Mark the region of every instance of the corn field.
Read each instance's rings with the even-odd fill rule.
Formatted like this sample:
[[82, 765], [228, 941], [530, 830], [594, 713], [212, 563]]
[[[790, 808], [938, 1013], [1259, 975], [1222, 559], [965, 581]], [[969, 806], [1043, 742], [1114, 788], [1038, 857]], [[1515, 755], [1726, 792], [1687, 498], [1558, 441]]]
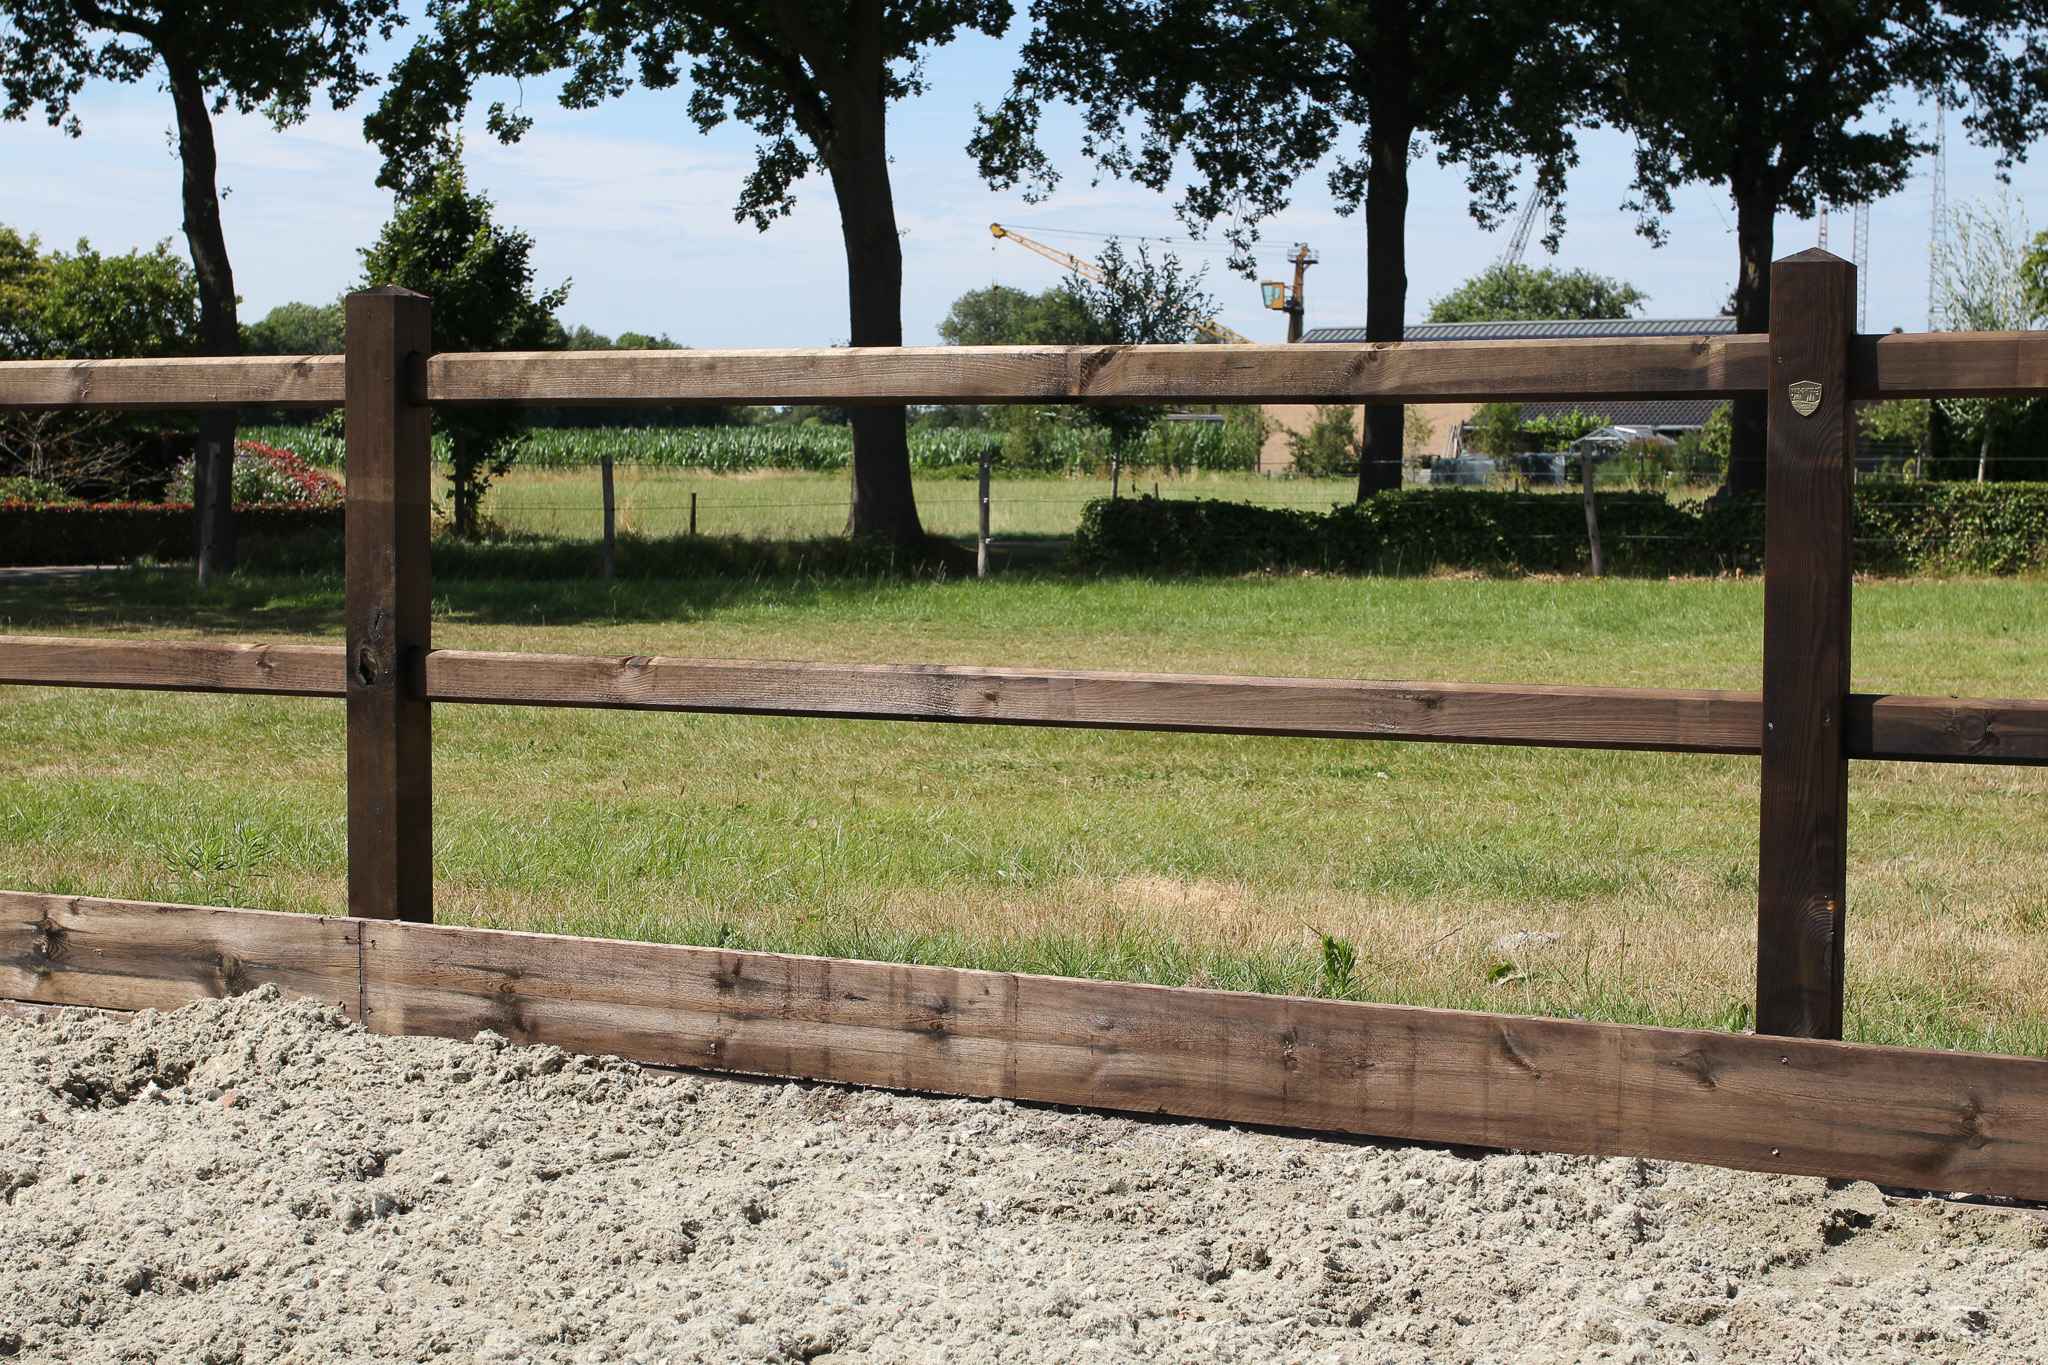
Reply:
[[[607, 451], [616, 465], [699, 470], [708, 473], [736, 473], [762, 469], [819, 472], [846, 469], [851, 455], [851, 431], [846, 427], [760, 425], [739, 427], [665, 428], [537, 428], [525, 435], [515, 465], [530, 470], [564, 470], [595, 467]], [[959, 428], [911, 430], [909, 440], [912, 467], [921, 471], [974, 470], [987, 449], [994, 465], [1008, 473], [1081, 474], [1107, 467], [1110, 451], [1106, 434], [1090, 427], [1047, 421], [1023, 429]], [[1206, 422], [1162, 422], [1151, 430], [1131, 464], [1170, 472], [1251, 470], [1256, 467], [1259, 431], [1255, 425]], [[265, 426], [245, 428], [241, 436], [294, 451], [315, 467], [338, 469], [342, 462], [342, 440], [315, 427]], [[437, 463], [443, 454], [441, 438], [435, 438]]]

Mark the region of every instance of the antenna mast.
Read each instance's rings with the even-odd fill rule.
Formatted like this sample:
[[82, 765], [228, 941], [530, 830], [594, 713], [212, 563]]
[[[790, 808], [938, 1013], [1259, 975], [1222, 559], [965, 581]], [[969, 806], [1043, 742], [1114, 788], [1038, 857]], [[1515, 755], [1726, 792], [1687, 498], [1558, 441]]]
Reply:
[[1946, 251], [1945, 107], [1937, 101], [1937, 130], [1930, 176], [1932, 185], [1927, 324], [1929, 332], [1947, 330], [1948, 321], [1944, 293], [1944, 274]]
[[1867, 305], [1869, 270], [1869, 203], [1865, 201], [1854, 205], [1852, 211], [1852, 256], [1857, 282], [1857, 331], [1867, 331]]

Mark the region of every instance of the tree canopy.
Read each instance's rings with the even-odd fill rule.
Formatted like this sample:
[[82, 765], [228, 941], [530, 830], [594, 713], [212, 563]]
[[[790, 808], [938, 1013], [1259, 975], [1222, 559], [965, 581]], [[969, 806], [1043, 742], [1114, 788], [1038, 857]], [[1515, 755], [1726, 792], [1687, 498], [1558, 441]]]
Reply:
[[[1232, 266], [1249, 270], [1258, 223], [1287, 205], [1297, 178], [1334, 157], [1328, 182], [1342, 212], [1365, 211], [1368, 339], [1400, 340], [1406, 312], [1406, 217], [1410, 161], [1427, 146], [1441, 163], [1465, 166], [1473, 214], [1490, 225], [1510, 210], [1513, 178], [1533, 162], [1536, 191], [1558, 205], [1575, 153], [1572, 131], [1590, 86], [1573, 26], [1575, 7], [1560, 0], [1105, 0], [1085, 5], [1039, 2], [1011, 94], [984, 121], [971, 146], [990, 182], [1048, 194], [1059, 177], [1037, 139], [1041, 107], [1054, 99], [1082, 107], [1086, 153], [1100, 169], [1164, 190], [1191, 167], [1177, 210], [1196, 231], [1221, 220], [1237, 251]], [[1399, 484], [1403, 418], [1397, 406], [1368, 409], [1360, 468], [1361, 493]], [[1561, 210], [1552, 207], [1550, 242], [1562, 226]]]
[[943, 342], [958, 345], [1071, 345], [1098, 344], [1105, 339], [1084, 298], [1065, 283], [1034, 294], [1001, 284], [961, 295], [936, 329]]
[[1626, 318], [1639, 311], [1648, 296], [1627, 283], [1582, 269], [1565, 270], [1516, 264], [1496, 264], [1430, 304], [1428, 321], [1435, 323]]
[[198, 303], [193, 271], [173, 253], [167, 239], [150, 250], [103, 256], [82, 239], [73, 252], [42, 252], [39, 239], [0, 225], [0, 360], [142, 358], [189, 355], [198, 349]]
[[[454, 351], [540, 350], [559, 329], [553, 314], [567, 298], [569, 284], [536, 293], [530, 236], [495, 224], [491, 200], [469, 189], [457, 148], [405, 196], [374, 244], [363, 251], [363, 288], [394, 284], [428, 296], [432, 304], [432, 334], [436, 349]], [[522, 409], [436, 410], [433, 423], [450, 438], [453, 522], [457, 535], [474, 536], [480, 531], [479, 500], [490, 483], [509, 469], [528, 420]]]
[[[2046, 129], [2041, 93], [2048, 84], [2048, 53], [2034, 37], [2048, 18], [2048, 0], [1722, 0], [1712, 4], [1674, 4], [1667, 0], [1609, 0], [1594, 27], [1601, 110], [1636, 136], [1636, 200], [1643, 232], [1657, 239], [1673, 188], [1695, 182], [1726, 187], [1735, 204], [1739, 259], [1733, 307], [1740, 332], [1767, 331], [1775, 217], [1782, 211], [1809, 218], [1822, 206], [1875, 199], [1903, 187], [1917, 158], [1931, 149], [1925, 131], [1892, 109], [1898, 93], [1909, 91], [1963, 113], [1966, 135], [2014, 160]], [[1762, 487], [1764, 469], [1764, 409], [1760, 400], [1743, 400], [1735, 408], [1728, 486], [1736, 491]]]
[[295, 355], [304, 354], [341, 354], [344, 349], [344, 305], [338, 301], [325, 305], [291, 302], [277, 306], [256, 322], [243, 327], [242, 348], [245, 354]]

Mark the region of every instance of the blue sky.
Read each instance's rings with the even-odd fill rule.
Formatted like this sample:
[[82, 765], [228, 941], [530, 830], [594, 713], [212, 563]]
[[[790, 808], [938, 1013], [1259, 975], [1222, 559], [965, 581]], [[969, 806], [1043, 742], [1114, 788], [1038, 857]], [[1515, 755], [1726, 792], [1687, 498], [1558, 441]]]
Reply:
[[[800, 185], [797, 211], [765, 234], [732, 221], [731, 204], [752, 161], [752, 135], [735, 125], [702, 136], [684, 116], [685, 91], [637, 92], [595, 111], [563, 111], [549, 89], [530, 84], [484, 95], [521, 100], [536, 124], [524, 143], [504, 149], [478, 129], [469, 135], [471, 181], [496, 199], [501, 220], [531, 232], [542, 282], [574, 281], [564, 319], [601, 330], [663, 332], [698, 348], [834, 344], [846, 338], [844, 269], [831, 193], [817, 178]], [[892, 129], [896, 197], [905, 250], [905, 340], [929, 344], [953, 297], [995, 281], [1036, 290], [1057, 282], [1058, 268], [988, 234], [990, 221], [1084, 232], [1182, 236], [1170, 200], [1113, 180], [1093, 186], [1069, 116], [1048, 119], [1055, 159], [1067, 178], [1046, 204], [988, 191], [965, 152], [977, 102], [994, 103], [1007, 84], [1018, 33], [1005, 40], [965, 37], [930, 56], [928, 95], [896, 107]], [[356, 281], [357, 255], [391, 211], [388, 194], [375, 188], [376, 156], [360, 139], [361, 106], [276, 134], [260, 118], [222, 118], [219, 130], [225, 223], [247, 320], [289, 300], [327, 301]], [[0, 221], [65, 246], [85, 235], [101, 250], [126, 250], [170, 236], [183, 252], [168, 95], [151, 83], [89, 87], [76, 103], [86, 135], [69, 141], [40, 122], [0, 125]], [[1569, 228], [1556, 262], [1622, 277], [1648, 292], [1650, 316], [1712, 315], [1730, 293], [1736, 265], [1732, 209], [1723, 193], [1701, 185], [1679, 191], [1667, 246], [1653, 250], [1621, 208], [1629, 172], [1629, 141], [1608, 132], [1583, 134], [1583, 157], [1567, 202]], [[1410, 216], [1409, 317], [1493, 259], [1504, 243], [1471, 222], [1459, 173], [1427, 158], [1415, 167]], [[1336, 216], [1319, 174], [1301, 183], [1294, 206], [1266, 226], [1273, 275], [1289, 242], [1308, 241], [1322, 257], [1309, 276], [1309, 326], [1363, 322], [1363, 221]], [[1902, 193], [1872, 207], [1868, 329], [1925, 327], [1930, 186], [1921, 174]], [[1214, 259], [1210, 280], [1223, 321], [1258, 340], [1284, 340], [1284, 316], [1259, 309], [1256, 286], [1224, 271], [1221, 251], [1189, 250], [1189, 260]], [[1996, 192], [1991, 155], [1952, 140], [1947, 173], [1951, 201]], [[2013, 193], [2048, 206], [2048, 161], [2016, 168]], [[1816, 225], [1780, 219], [1779, 255], [1815, 244]], [[1831, 218], [1830, 247], [1847, 255], [1847, 219]], [[1056, 239], [1087, 254], [1087, 240]]]

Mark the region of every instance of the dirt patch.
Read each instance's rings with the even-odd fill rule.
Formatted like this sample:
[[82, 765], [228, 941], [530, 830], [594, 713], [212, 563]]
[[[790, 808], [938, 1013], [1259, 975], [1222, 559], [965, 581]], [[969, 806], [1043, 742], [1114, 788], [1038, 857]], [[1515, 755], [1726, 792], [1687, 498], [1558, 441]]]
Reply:
[[1412, 1362], [1880, 1360], [2032, 1361], [2048, 1353], [2048, 1222], [2026, 1213], [1890, 1200], [1874, 1189], [1652, 1162], [1444, 1152], [822, 1087], [685, 1078], [543, 1048], [379, 1037], [269, 990], [164, 1014], [0, 1022], [0, 1356], [39, 1361], [304, 1362], [337, 1360], [598, 1362], [1169, 1361]]

